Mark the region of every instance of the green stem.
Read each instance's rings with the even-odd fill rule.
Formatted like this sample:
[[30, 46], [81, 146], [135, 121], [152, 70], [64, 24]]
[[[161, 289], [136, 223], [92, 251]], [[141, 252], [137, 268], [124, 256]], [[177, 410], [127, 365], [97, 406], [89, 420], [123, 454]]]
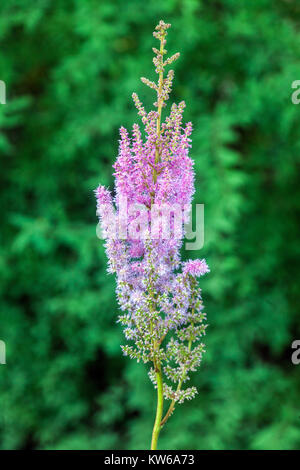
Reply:
[[156, 450], [157, 448], [157, 444], [158, 438], [161, 428], [161, 423], [163, 411], [163, 387], [162, 374], [160, 366], [159, 367], [156, 371], [157, 391], [157, 405], [156, 416], [153, 429], [151, 445], [151, 450]]
[[[161, 130], [161, 115], [162, 111], [163, 101], [161, 98], [161, 96], [163, 85], [163, 72], [162, 70], [159, 74], [158, 88], [157, 97], [158, 112], [157, 123], [157, 133], [158, 139], [159, 141]], [[156, 165], [159, 161], [160, 158], [158, 146], [156, 143], [155, 159], [155, 163]], [[163, 39], [161, 39], [160, 48], [160, 52], [163, 58], [163, 52], [164, 48], [163, 43]], [[155, 184], [157, 180], [157, 173], [155, 169], [153, 171], [153, 180]]]
[[[156, 375], [157, 389], [157, 403], [156, 416], [152, 433], [151, 450], [157, 450], [157, 445], [158, 438], [161, 428], [161, 424], [163, 412], [163, 383], [162, 372], [160, 362], [156, 363], [154, 359], [154, 366]], [[163, 86], [163, 69], [159, 74], [158, 86], [157, 101], [158, 108], [157, 127], [157, 132], [158, 140], [160, 139], [161, 129], [161, 115], [162, 111], [163, 101], [161, 97]], [[160, 157], [158, 144], [156, 144], [155, 157], [155, 164], [159, 163]], [[164, 34], [160, 42], [160, 53], [163, 58], [164, 47], [163, 43], [165, 35]], [[157, 179], [157, 172], [155, 168], [153, 170], [153, 182], [156, 183]], [[154, 351], [157, 347], [158, 351], [160, 346], [161, 341], [157, 344], [154, 344]], [[151, 194], [151, 206], [154, 199], [154, 194]], [[152, 321], [151, 323], [151, 334], [153, 328]]]

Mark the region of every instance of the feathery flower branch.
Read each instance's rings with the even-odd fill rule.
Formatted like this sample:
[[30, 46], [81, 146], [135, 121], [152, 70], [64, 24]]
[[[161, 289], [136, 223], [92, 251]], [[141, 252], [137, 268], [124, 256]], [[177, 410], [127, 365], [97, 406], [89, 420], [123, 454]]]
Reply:
[[[156, 92], [155, 110], [147, 113], [136, 93], [132, 97], [145, 129], [146, 138], [144, 143], [139, 125], [133, 124], [132, 139], [125, 128], [121, 127], [119, 153], [114, 169], [116, 195], [114, 201], [108, 189], [102, 186], [96, 188], [97, 210], [105, 240], [109, 273], [115, 273], [117, 278], [117, 295], [121, 311], [118, 320], [124, 327], [124, 334], [129, 344], [122, 346], [123, 354], [139, 361], [154, 364], [148, 374], [157, 391], [157, 406], [150, 449], [156, 449], [159, 433], [175, 409], [175, 405], [193, 398], [197, 392], [195, 387], [182, 388], [190, 378], [189, 374], [199, 368], [205, 348], [200, 340], [206, 329], [204, 309], [197, 278], [210, 271], [205, 260], [180, 261], [180, 250], [185, 231], [176, 232], [174, 212], [167, 221], [162, 219], [155, 237], [148, 227], [157, 222], [153, 219], [153, 207], [158, 207], [158, 218], [166, 203], [171, 209], [178, 208], [183, 212], [186, 205], [191, 203], [194, 190], [194, 179], [193, 162], [188, 156], [191, 140], [192, 124], [188, 123], [183, 128], [182, 119], [185, 103], [173, 104], [169, 115], [162, 123], [162, 110], [165, 106], [172, 88], [174, 71], [170, 69], [164, 79], [165, 68], [179, 58], [179, 52], [166, 59], [166, 36], [170, 25], [160, 21], [153, 34], [160, 42], [159, 49], [153, 48], [155, 56], [153, 60], [159, 81], [155, 83], [143, 77], [141, 81]], [[171, 227], [169, 238], [165, 236], [163, 223], [169, 223]], [[164, 399], [172, 401], [164, 417], [163, 412]], [[128, 226], [136, 222], [136, 232], [128, 236]], [[128, 202], [124, 211], [123, 200]], [[141, 216], [146, 224], [141, 224]]]

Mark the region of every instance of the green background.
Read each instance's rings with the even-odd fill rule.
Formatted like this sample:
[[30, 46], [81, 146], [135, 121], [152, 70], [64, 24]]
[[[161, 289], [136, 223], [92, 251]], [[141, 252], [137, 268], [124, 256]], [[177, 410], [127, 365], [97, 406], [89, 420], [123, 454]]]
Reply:
[[300, 207], [300, 187], [297, 177], [300, 150], [299, 107], [291, 103], [292, 82], [300, 78], [299, 4], [295, 1], [177, 0], [154, 1], [46, 0], [2, 0], [0, 8], [0, 79], [7, 83], [7, 105], [0, 105], [1, 219], [0, 246], [0, 338], [7, 343], [7, 365], [0, 365], [0, 447], [4, 449], [148, 449], [154, 416], [155, 394], [144, 366], [122, 356], [120, 346], [124, 342], [120, 325], [116, 324], [117, 311], [114, 278], [107, 275], [103, 243], [97, 239], [94, 188], [100, 183], [113, 187], [112, 166], [118, 151], [118, 127], [130, 127], [138, 119], [130, 95], [136, 90], [148, 109], [153, 100], [152, 92], [139, 81], [140, 75], [154, 79], [151, 47], [156, 45], [151, 33], [160, 18], [173, 24], [168, 37], [168, 51], [182, 53], [175, 65], [175, 83], [171, 101], [186, 100], [185, 120], [194, 122], [192, 157], [195, 161], [197, 194], [194, 202], [205, 203], [205, 246], [199, 253], [182, 253], [206, 258], [212, 272], [200, 281], [209, 322], [206, 339], [207, 353], [192, 381], [199, 389], [198, 398], [179, 406], [160, 436], [159, 449], [300, 449], [300, 366], [291, 364], [291, 342], [300, 337], [297, 219]]

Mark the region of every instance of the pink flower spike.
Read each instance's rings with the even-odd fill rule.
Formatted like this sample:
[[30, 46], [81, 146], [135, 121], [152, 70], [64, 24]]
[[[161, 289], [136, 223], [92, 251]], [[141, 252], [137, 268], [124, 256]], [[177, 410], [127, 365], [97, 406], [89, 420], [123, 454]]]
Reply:
[[188, 261], [184, 263], [183, 273], [185, 274], [189, 274], [195, 277], [199, 277], [211, 271], [210, 270], [204, 258], [203, 260], [198, 259], [196, 260], [188, 260]]
[[111, 204], [112, 202], [112, 200], [110, 192], [105, 186], [99, 185], [95, 191], [97, 202], [99, 205], [104, 204]]

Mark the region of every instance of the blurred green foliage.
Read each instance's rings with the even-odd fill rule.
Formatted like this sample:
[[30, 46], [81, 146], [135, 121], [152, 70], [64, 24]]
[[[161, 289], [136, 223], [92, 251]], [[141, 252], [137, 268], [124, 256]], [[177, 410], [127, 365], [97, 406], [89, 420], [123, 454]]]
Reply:
[[160, 436], [160, 449], [294, 449], [300, 447], [300, 366], [291, 365], [291, 341], [300, 336], [297, 218], [300, 202], [300, 187], [297, 178], [300, 151], [299, 106], [291, 104], [291, 82], [299, 78], [300, 41], [298, 31], [300, 7], [296, 1], [176, 0], [153, 1], [45, 0], [2, 0], [0, 8], [0, 78], [7, 84], [7, 104], [0, 106], [1, 211], [0, 254], [0, 338], [7, 343], [7, 365], [0, 366], [0, 447], [4, 449], [20, 448], [67, 449], [128, 449], [149, 448], [156, 398], [145, 367], [121, 356], [123, 337], [121, 329], [115, 322], [117, 314], [113, 277], [106, 275], [106, 261], [102, 244], [96, 237], [95, 201], [92, 190], [100, 183], [113, 187], [111, 164], [117, 156], [119, 126], [130, 126], [138, 119], [130, 95], [136, 90], [149, 109], [153, 98], [138, 78], [143, 75], [153, 79], [152, 52], [154, 27], [161, 18], [172, 23], [167, 46], [171, 54], [179, 50], [182, 58], [176, 63], [173, 101], [186, 100], [185, 119], [194, 123], [192, 156], [196, 163], [197, 187], [196, 202], [205, 204], [205, 247], [194, 256], [206, 257], [212, 272], [201, 281], [209, 324], [206, 341], [207, 351], [200, 372], [194, 375], [193, 383], [200, 388], [198, 398], [179, 407]]

